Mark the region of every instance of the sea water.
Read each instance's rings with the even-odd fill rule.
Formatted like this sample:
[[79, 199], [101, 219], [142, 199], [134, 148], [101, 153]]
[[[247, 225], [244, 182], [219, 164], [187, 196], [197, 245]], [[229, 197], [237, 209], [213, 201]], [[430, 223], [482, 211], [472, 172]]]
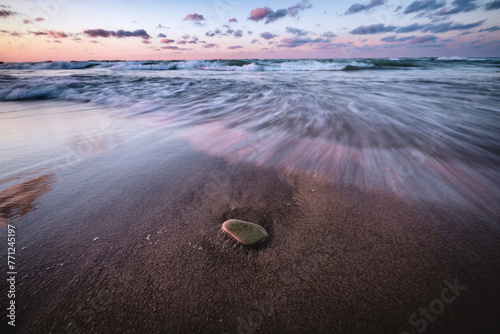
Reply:
[[52, 100], [75, 101], [106, 107], [121, 116], [135, 119], [153, 128], [171, 128], [201, 151], [235, 162], [243, 161], [289, 172], [306, 173], [328, 182], [354, 186], [372, 191], [388, 191], [402, 196], [449, 204], [472, 205], [476, 208], [498, 210], [500, 195], [500, 58], [452, 58], [326, 59], [278, 60], [116, 61], [0, 63], [0, 109], [3, 101]]

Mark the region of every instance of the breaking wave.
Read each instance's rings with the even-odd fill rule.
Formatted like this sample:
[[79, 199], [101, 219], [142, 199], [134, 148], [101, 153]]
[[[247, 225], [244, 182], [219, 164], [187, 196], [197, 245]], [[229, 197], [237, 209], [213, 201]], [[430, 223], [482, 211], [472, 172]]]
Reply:
[[373, 70], [418, 67], [424, 67], [441, 66], [443, 62], [457, 63], [456, 62], [468, 63], [480, 61], [484, 63], [495, 62], [495, 58], [438, 57], [440, 58], [391, 58], [369, 59], [317, 59], [279, 60], [199, 60], [177, 61], [58, 61], [11, 63], [0, 64], [0, 69], [37, 70], [73, 70], [94, 68], [99, 69], [108, 69], [117, 71], [136, 70], [164, 71], [171, 70], [199, 70], [222, 71], [326, 71], [358, 70], [367, 69]]

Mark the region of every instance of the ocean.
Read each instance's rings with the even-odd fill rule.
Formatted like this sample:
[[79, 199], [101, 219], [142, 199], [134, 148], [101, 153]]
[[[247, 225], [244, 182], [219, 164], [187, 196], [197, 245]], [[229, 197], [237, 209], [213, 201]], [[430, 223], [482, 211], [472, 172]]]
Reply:
[[[166, 129], [189, 141], [197, 150], [223, 158], [232, 163], [244, 162], [294, 173], [308, 173], [328, 182], [358, 187], [365, 190], [391, 192], [405, 198], [429, 201], [446, 205], [470, 206], [474, 210], [494, 210], [500, 199], [500, 58], [452, 58], [325, 59], [279, 60], [107, 61], [44, 62], [0, 63], [0, 115], [16, 118], [16, 110], [8, 102], [31, 103], [42, 100], [69, 101], [100, 107], [116, 118], [130, 118], [155, 129]], [[33, 113], [18, 120], [29, 125]]]

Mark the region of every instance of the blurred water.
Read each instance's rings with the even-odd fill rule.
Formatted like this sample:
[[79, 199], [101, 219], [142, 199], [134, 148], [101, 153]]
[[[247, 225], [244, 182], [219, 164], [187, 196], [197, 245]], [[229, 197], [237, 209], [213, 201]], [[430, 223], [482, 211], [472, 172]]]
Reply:
[[83, 101], [118, 108], [120, 115], [132, 117], [153, 127], [168, 127], [176, 129], [178, 134], [191, 141], [196, 148], [232, 161], [244, 161], [291, 171], [310, 173], [327, 181], [353, 185], [371, 190], [393, 192], [403, 196], [496, 210], [499, 201], [500, 169], [500, 58], [468, 59], [401, 59], [295, 60], [202, 61], [184, 62], [60, 62], [5, 64], [0, 66], [0, 100], [20, 100], [47, 99]]

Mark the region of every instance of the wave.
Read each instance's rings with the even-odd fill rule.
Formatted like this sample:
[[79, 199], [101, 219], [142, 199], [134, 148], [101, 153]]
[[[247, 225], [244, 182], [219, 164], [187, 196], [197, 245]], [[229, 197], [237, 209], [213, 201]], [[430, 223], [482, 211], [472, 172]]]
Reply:
[[103, 66], [105, 62], [70, 61], [72, 62], [64, 61], [47, 61], [45, 62], [30, 62], [10, 63], [6, 63], [0, 64], [0, 69], [17, 69], [38, 70], [42, 70], [51, 69], [55, 70], [72, 69], [86, 69], [97, 66]]
[[[430, 200], [436, 200], [469, 197], [478, 203], [491, 192], [497, 204], [500, 157], [500, 148], [497, 140], [500, 127], [499, 97], [500, 82], [491, 76], [491, 66], [500, 58], [489, 58], [483, 61], [428, 58], [379, 59], [269, 60], [115, 61], [59, 62], [0, 64], [0, 97], [0, 101], [46, 99], [87, 101], [97, 105], [108, 106], [119, 115], [135, 117], [153, 127], [172, 127], [186, 134], [186, 138], [200, 149], [233, 161], [244, 161], [289, 170], [302, 170], [317, 176], [375, 189], [379, 187], [410, 196], [414, 194]], [[234, 71], [247, 72], [232, 75]]]
[[444, 63], [470, 62], [475, 63], [494, 63], [499, 59], [489, 58], [441, 57], [437, 58], [395, 58], [361, 59], [320, 59], [272, 60], [268, 59], [226, 60], [196, 60], [174, 61], [57, 61], [9, 63], [0, 63], [0, 70], [66, 70], [103, 69], [114, 71], [135, 71], [139, 70], [156, 71], [185, 70], [224, 71], [245, 71], [249, 72], [272, 71], [337, 71], [393, 69], [402, 68], [439, 66]]

